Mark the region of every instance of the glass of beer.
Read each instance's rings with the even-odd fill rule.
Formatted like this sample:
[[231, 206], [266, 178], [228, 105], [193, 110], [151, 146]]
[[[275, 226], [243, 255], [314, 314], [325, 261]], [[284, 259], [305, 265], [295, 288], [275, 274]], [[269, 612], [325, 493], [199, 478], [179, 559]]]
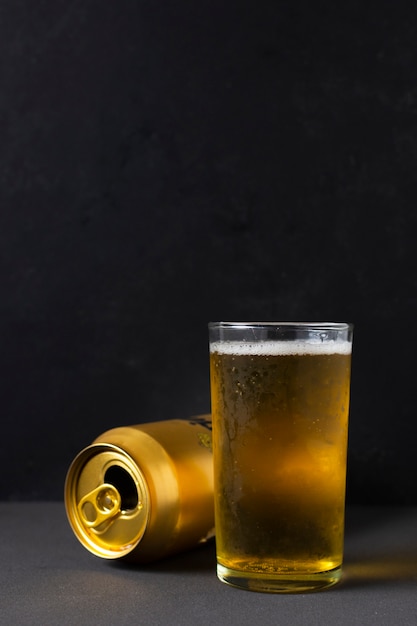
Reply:
[[345, 496], [352, 340], [353, 326], [346, 323], [240, 322], [209, 323], [211, 401], [212, 407], [217, 576], [224, 582], [247, 590], [282, 593], [315, 591], [332, 586], [340, 580], [343, 556]]

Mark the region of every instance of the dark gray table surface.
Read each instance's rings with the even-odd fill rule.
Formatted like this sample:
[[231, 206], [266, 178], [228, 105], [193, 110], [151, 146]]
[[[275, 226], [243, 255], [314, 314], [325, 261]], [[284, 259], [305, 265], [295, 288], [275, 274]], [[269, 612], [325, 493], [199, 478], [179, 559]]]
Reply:
[[117, 561], [106, 561], [93, 556], [81, 546], [68, 525], [62, 503], [0, 503], [0, 623], [24, 625], [82, 625], [86, 624], [113, 625], [209, 625], [214, 624], [314, 626], [319, 625], [370, 625], [417, 626], [417, 508], [348, 508], [347, 521], [344, 577], [338, 586], [324, 592], [298, 595], [271, 595], [238, 590], [219, 582], [216, 576], [214, 543], [148, 566], [132, 567]]

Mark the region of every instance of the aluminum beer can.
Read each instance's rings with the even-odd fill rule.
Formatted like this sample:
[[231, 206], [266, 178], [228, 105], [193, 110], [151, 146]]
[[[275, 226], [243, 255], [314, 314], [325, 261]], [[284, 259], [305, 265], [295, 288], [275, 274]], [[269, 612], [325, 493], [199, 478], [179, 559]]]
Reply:
[[103, 433], [77, 455], [69, 468], [65, 483], [65, 508], [70, 525], [81, 544], [94, 555], [107, 559], [124, 559], [143, 563], [152, 561], [195, 546], [214, 536], [213, 474], [211, 428], [211, 415], [206, 415], [186, 420], [171, 420], [114, 428]]

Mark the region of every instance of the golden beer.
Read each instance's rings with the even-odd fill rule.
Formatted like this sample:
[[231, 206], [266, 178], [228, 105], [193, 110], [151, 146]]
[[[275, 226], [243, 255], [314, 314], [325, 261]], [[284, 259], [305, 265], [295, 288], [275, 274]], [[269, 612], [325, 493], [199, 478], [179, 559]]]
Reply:
[[212, 407], [216, 532], [216, 543], [219, 577], [226, 582], [250, 589], [265, 591], [304, 591], [327, 587], [339, 581], [343, 556], [345, 494], [351, 349], [351, 341], [322, 342], [268, 340], [260, 342], [212, 342], [210, 360]]

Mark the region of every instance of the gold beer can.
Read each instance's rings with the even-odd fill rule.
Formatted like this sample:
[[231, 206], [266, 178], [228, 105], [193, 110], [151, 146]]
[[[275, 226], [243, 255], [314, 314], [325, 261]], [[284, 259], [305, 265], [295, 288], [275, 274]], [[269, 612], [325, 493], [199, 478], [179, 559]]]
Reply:
[[194, 547], [214, 536], [213, 468], [211, 440], [211, 415], [207, 415], [185, 420], [169, 420], [116, 428], [106, 431], [75, 457], [68, 471], [65, 483], [65, 508], [70, 525], [81, 544], [94, 555], [107, 559], [122, 558], [140, 563], [149, 562]]

